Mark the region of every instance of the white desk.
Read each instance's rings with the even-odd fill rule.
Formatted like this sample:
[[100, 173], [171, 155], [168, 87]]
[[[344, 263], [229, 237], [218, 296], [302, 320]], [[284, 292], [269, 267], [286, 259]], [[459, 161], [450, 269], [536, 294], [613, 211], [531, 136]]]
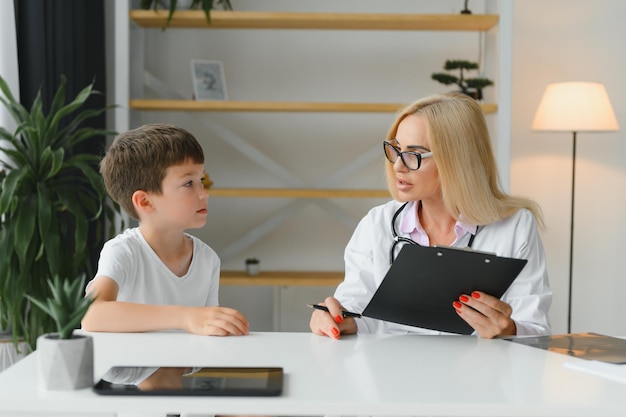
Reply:
[[79, 412], [114, 415], [118, 412], [171, 412], [236, 414], [315, 415], [326, 414], [404, 416], [626, 416], [626, 385], [593, 375], [565, 368], [563, 363], [579, 359], [499, 340], [486, 340], [468, 336], [385, 336], [362, 335], [347, 337], [339, 341], [306, 333], [256, 333], [243, 337], [204, 337], [180, 333], [108, 334], [94, 334], [96, 380], [112, 365], [283, 366], [286, 374], [284, 394], [280, 397], [253, 398], [247, 397], [117, 397], [99, 396], [88, 390], [58, 392], [41, 390], [38, 386], [36, 352], [0, 374], [0, 415], [7, 415]]

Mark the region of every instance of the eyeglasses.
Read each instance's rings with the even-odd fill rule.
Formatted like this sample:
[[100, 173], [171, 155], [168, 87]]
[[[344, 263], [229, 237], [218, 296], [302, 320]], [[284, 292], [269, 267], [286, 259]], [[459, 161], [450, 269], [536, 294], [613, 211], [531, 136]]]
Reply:
[[402, 152], [396, 147], [391, 143], [387, 141], [383, 141], [384, 154], [388, 160], [392, 163], [394, 163], [400, 158], [407, 169], [412, 170], [417, 170], [420, 168], [422, 159], [433, 155], [433, 153], [431, 152], [420, 153], [411, 151], [406, 151]]

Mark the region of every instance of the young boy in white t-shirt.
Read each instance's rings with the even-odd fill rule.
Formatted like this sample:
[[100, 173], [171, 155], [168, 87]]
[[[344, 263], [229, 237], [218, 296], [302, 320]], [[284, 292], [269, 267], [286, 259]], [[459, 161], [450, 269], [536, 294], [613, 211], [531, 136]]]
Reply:
[[125, 231], [105, 244], [101, 252], [97, 273], [87, 286], [86, 293], [97, 297], [82, 321], [82, 328], [88, 331], [115, 332], [136, 332], [178, 329], [201, 335], [245, 335], [249, 333], [249, 322], [238, 310], [218, 306], [220, 261], [216, 253], [205, 243], [184, 231], [205, 226], [209, 192], [205, 186], [204, 154], [195, 137], [185, 130], [171, 125], [154, 124], [146, 125], [117, 136], [101, 162], [100, 170], [108, 193], [131, 217], [138, 219], [139, 226]]

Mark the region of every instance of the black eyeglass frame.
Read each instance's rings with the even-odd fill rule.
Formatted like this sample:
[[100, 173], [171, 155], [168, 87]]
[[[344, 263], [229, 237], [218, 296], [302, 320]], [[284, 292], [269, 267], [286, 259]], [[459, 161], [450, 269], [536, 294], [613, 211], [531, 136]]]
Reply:
[[[426, 152], [422, 153], [411, 151], [402, 151], [395, 146], [389, 141], [383, 141], [383, 148], [384, 154], [386, 158], [389, 162], [394, 163], [400, 158], [405, 167], [410, 170], [413, 171], [419, 170], [423, 158], [431, 157], [433, 154], [433, 152]], [[407, 164], [404, 155], [412, 155], [416, 157], [417, 163], [417, 167], [413, 168]], [[395, 160], [392, 160], [389, 155], [391, 154], [387, 151], [388, 147], [392, 149], [395, 152], [396, 156]]]

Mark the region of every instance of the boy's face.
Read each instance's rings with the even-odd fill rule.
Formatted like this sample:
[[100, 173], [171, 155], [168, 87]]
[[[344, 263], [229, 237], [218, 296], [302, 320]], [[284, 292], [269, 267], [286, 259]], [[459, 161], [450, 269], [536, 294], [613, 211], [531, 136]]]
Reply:
[[207, 201], [209, 194], [202, 180], [205, 173], [203, 165], [190, 162], [168, 167], [162, 183], [162, 193], [158, 195], [151, 195], [151, 199], [155, 208], [155, 213], [161, 225], [166, 224], [174, 226], [183, 230], [202, 227], [206, 224], [207, 208]]

